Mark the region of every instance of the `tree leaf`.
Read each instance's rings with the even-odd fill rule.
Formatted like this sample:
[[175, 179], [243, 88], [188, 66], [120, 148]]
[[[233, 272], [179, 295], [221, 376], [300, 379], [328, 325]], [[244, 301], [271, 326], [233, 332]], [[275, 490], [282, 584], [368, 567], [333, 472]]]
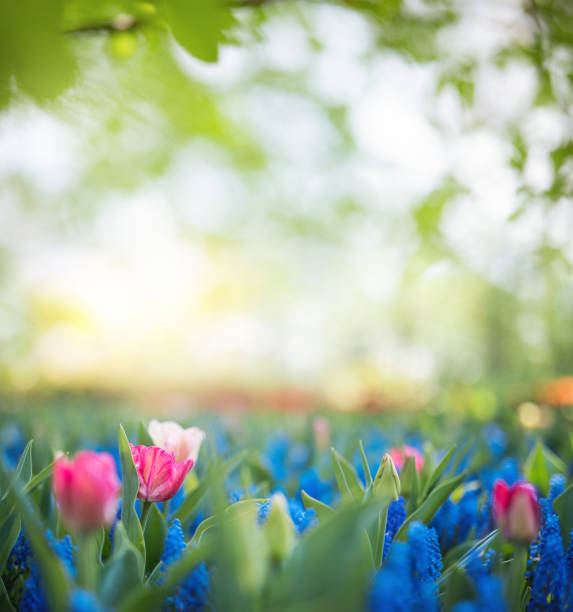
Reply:
[[219, 44], [224, 38], [223, 33], [225, 29], [231, 25], [233, 21], [229, 7], [221, 1], [215, 0], [165, 0], [165, 16], [174, 37], [186, 50], [194, 56], [206, 62], [216, 62], [218, 58], [218, 50]]

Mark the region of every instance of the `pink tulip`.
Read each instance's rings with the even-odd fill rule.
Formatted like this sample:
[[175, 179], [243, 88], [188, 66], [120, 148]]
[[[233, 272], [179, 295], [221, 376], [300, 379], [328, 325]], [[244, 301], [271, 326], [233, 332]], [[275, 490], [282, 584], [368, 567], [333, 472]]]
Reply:
[[538, 498], [535, 488], [530, 483], [519, 482], [510, 487], [504, 480], [497, 480], [494, 485], [492, 499], [494, 519], [507, 539], [524, 544], [528, 544], [536, 538], [540, 527], [540, 510]]
[[190, 459], [196, 464], [201, 444], [205, 438], [205, 434], [201, 429], [194, 427], [183, 429], [180, 425], [175, 422], [171, 421], [160, 422], [156, 420], [152, 420], [148, 427], [148, 432], [154, 444], [169, 452], [174, 453], [176, 462], [180, 462]]
[[147, 446], [141, 445], [135, 446], [130, 444], [132, 454], [139, 478], [139, 485], [138, 498], [144, 501], [161, 502], [171, 499], [181, 487], [186, 476], [195, 463], [192, 458], [181, 462], [176, 462], [174, 454], [156, 446]]
[[71, 461], [65, 457], [60, 456], [55, 461], [53, 473], [53, 492], [64, 522], [73, 529], [84, 531], [110, 525], [114, 520], [117, 510], [121, 486], [113, 457], [108, 453], [100, 453], [87, 450], [78, 452]]
[[418, 473], [422, 471], [424, 464], [424, 456], [414, 447], [406, 445], [405, 446], [392, 448], [389, 453], [397, 469], [401, 470], [404, 464], [409, 457], [415, 457], [415, 466]]
[[321, 450], [327, 449], [330, 445], [331, 435], [331, 428], [330, 421], [326, 417], [318, 416], [313, 419], [312, 423], [312, 427], [316, 449]]

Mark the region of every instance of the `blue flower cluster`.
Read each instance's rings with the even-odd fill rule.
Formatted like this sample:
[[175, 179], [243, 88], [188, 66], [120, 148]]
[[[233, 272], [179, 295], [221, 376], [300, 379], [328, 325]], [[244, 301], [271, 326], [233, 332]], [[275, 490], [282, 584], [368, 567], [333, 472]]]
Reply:
[[[210, 584], [210, 575], [205, 563], [200, 563], [194, 570], [187, 575], [174, 594], [168, 598], [164, 609], [169, 612], [176, 611], [188, 611], [192, 612], [201, 610], [206, 607]], [[161, 571], [165, 572], [168, 567], [179, 559], [186, 547], [184, 535], [179, 519], [175, 519], [169, 527], [165, 542], [161, 560], [163, 564]]]
[[433, 612], [438, 610], [438, 603], [436, 581], [440, 576], [442, 560], [435, 530], [415, 521], [408, 529], [408, 542], [394, 542], [384, 566], [375, 574], [369, 598], [368, 607], [371, 612], [404, 612], [408, 611]]

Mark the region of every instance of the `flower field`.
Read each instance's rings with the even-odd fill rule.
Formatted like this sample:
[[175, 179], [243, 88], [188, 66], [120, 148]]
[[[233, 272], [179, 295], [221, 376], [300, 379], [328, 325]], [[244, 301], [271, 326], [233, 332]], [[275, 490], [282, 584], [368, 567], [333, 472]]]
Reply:
[[328, 414], [317, 416], [197, 416], [194, 423], [136, 420], [131, 412], [75, 410], [68, 420], [65, 412], [37, 419], [33, 413], [5, 412], [2, 418], [1, 518], [2, 610], [138, 611], [145, 610], [422, 610], [569, 610], [573, 604], [573, 487], [567, 477], [572, 458], [567, 411], [554, 412], [554, 423], [542, 433], [524, 429], [513, 412], [491, 424], [421, 414], [409, 419]]

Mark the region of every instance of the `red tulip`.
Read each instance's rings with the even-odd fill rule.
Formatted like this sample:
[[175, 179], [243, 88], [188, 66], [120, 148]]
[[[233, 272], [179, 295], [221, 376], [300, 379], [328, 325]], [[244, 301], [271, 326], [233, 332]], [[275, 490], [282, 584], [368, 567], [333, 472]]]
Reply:
[[404, 464], [409, 457], [414, 457], [416, 470], [420, 473], [424, 465], [424, 457], [419, 450], [412, 446], [404, 445], [406, 446], [392, 448], [389, 453], [397, 469], [401, 470]]
[[497, 480], [494, 485], [492, 500], [494, 517], [498, 525], [507, 539], [524, 544], [528, 544], [536, 538], [539, 531], [541, 516], [538, 498], [535, 488], [530, 483], [519, 482], [510, 487], [504, 480]]
[[87, 450], [78, 452], [71, 461], [65, 457], [57, 458], [54, 466], [53, 477], [53, 492], [64, 522], [73, 529], [84, 531], [110, 525], [114, 520], [117, 510], [121, 486], [113, 457], [108, 453], [100, 453]]
[[138, 498], [144, 501], [161, 502], [169, 500], [176, 494], [195, 462], [191, 459], [186, 459], [185, 461], [177, 462], [173, 453], [156, 446], [147, 446], [141, 445], [135, 446], [130, 444], [132, 454], [139, 478], [139, 485]]

